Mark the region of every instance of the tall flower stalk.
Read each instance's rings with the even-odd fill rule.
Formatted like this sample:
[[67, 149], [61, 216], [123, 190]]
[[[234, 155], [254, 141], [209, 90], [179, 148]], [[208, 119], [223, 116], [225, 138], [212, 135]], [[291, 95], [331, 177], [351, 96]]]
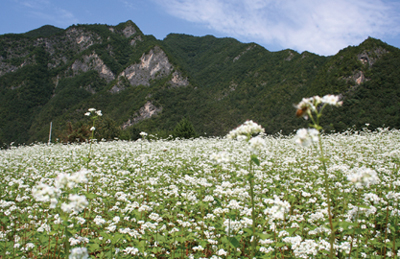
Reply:
[[90, 146], [87, 160], [87, 167], [91, 159], [92, 151], [92, 144], [95, 138], [94, 137], [95, 127], [95, 123], [98, 118], [102, 116], [102, 114], [101, 110], [97, 110], [94, 108], [90, 108], [89, 107], [88, 112], [85, 113], [85, 116], [89, 116], [90, 117], [92, 121], [92, 125], [90, 129], [91, 133], [90, 140]]
[[297, 108], [296, 115], [298, 117], [303, 117], [306, 119], [310, 119], [311, 123], [309, 124], [310, 128], [306, 129], [299, 129], [295, 138], [297, 143], [303, 146], [307, 146], [314, 144], [318, 146], [317, 148], [319, 155], [319, 160], [321, 161], [324, 180], [324, 184], [325, 192], [327, 197], [328, 213], [329, 224], [331, 232], [330, 235], [330, 258], [333, 259], [335, 255], [334, 247], [335, 239], [335, 231], [332, 214], [332, 204], [331, 197], [329, 180], [326, 163], [328, 159], [325, 154], [321, 137], [320, 138], [322, 127], [320, 124], [320, 120], [323, 110], [328, 105], [341, 106], [343, 101], [339, 101], [339, 97], [334, 95], [326, 95], [323, 97], [316, 96], [308, 98], [303, 98], [301, 102], [295, 107]]
[[262, 127], [253, 121], [249, 120], [244, 123], [237, 128], [229, 132], [230, 133], [226, 136], [231, 139], [244, 140], [248, 142], [249, 144], [250, 158], [249, 163], [250, 171], [247, 177], [249, 184], [250, 188], [251, 208], [252, 223], [252, 227], [251, 248], [252, 246], [251, 258], [255, 256], [256, 252], [257, 241], [256, 234], [256, 226], [255, 205], [254, 182], [254, 174], [253, 163], [259, 166], [260, 162], [256, 154], [265, 146], [265, 140], [257, 135], [264, 133], [265, 131]]

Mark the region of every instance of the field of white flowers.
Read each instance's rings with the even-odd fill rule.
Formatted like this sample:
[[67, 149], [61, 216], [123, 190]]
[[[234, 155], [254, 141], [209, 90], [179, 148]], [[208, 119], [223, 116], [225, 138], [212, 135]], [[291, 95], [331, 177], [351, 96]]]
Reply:
[[[145, 133], [142, 140], [105, 142], [63, 145], [59, 144], [39, 144], [0, 151], [0, 258], [230, 258], [394, 258], [400, 253], [399, 216], [400, 182], [398, 178], [400, 159], [400, 130], [381, 129], [371, 132], [366, 128], [362, 131], [348, 131], [343, 133], [320, 135], [314, 140], [312, 130], [300, 132], [295, 136], [270, 136], [262, 134], [248, 141], [234, 138], [200, 138], [188, 140], [147, 140]], [[309, 147], [304, 146], [307, 133], [310, 137]], [[240, 128], [230, 134], [240, 134]], [[320, 147], [325, 149], [322, 157]]]

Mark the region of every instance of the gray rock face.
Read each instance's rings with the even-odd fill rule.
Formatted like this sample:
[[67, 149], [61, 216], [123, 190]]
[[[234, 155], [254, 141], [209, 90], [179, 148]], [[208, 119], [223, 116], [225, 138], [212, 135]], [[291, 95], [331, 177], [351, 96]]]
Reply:
[[101, 43], [101, 37], [91, 32], [84, 31], [83, 29], [75, 28], [74, 27], [69, 29], [66, 32], [66, 38], [70, 41], [74, 43], [74, 45], [78, 47], [80, 51], [84, 50], [96, 43]]
[[126, 68], [119, 76], [126, 77], [131, 85], [134, 86], [142, 85], [146, 86], [150, 86], [150, 80], [162, 78], [170, 74], [173, 68], [168, 59], [165, 53], [157, 46], [150, 50], [148, 54], [143, 54], [140, 60], [140, 63], [134, 64]]
[[133, 125], [141, 121], [152, 117], [158, 114], [162, 111], [162, 107], [157, 108], [157, 107], [153, 105], [149, 100], [144, 106], [140, 108], [138, 112], [135, 113], [133, 118], [128, 120], [127, 122], [123, 123], [122, 128], [125, 129], [128, 127]]
[[101, 78], [103, 78], [108, 82], [109, 82], [115, 79], [115, 77], [111, 70], [108, 68], [96, 53], [92, 53], [91, 55], [87, 56], [88, 55], [83, 56], [83, 63], [81, 60], [77, 60], [72, 64], [71, 68], [73, 72], [74, 75], [91, 70], [94, 70], [98, 72]]
[[136, 33], [136, 31], [134, 27], [132, 26], [126, 26], [128, 27], [124, 27], [126, 28], [122, 31], [125, 37], [128, 38]]
[[187, 78], [183, 78], [178, 71], [174, 71], [174, 67], [172, 66], [163, 50], [157, 46], [150, 50], [148, 54], [143, 54], [141, 58], [139, 63], [133, 64], [127, 67], [123, 72], [118, 75], [119, 80], [110, 90], [111, 93], [117, 93], [125, 89], [125, 85], [120, 81], [126, 80], [132, 86], [137, 86], [141, 85], [146, 86], [150, 86], [151, 79], [152, 80], [164, 78], [172, 74], [171, 80], [168, 82], [171, 87], [184, 87], [189, 85], [189, 82]]
[[183, 78], [178, 71], [174, 71], [172, 75], [172, 77], [170, 81], [169, 82], [172, 88], [173, 87], [184, 87], [189, 85], [189, 82], [187, 78]]

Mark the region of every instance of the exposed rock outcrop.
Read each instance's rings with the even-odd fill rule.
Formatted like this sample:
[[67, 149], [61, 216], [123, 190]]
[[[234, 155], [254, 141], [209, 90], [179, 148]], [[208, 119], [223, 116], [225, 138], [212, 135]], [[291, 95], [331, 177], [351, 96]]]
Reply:
[[101, 36], [97, 35], [92, 32], [88, 32], [82, 29], [74, 27], [72, 27], [66, 31], [66, 37], [75, 44], [79, 47], [80, 51], [84, 50], [96, 43], [101, 43]]
[[126, 26], [122, 32], [126, 38], [128, 38], [135, 34], [136, 32], [135, 28], [132, 26]]
[[148, 54], [143, 54], [140, 60], [140, 63], [133, 64], [127, 67], [119, 76], [125, 77], [129, 81], [130, 85], [135, 86], [142, 85], [146, 86], [150, 86], [150, 80], [157, 79], [167, 76], [170, 74], [173, 68], [163, 50], [157, 46], [150, 50]]
[[98, 72], [101, 78], [103, 78], [108, 82], [109, 82], [115, 79], [115, 77], [111, 70], [108, 68], [96, 53], [92, 53], [91, 55], [85, 55], [82, 57], [83, 61], [81, 60], [77, 60], [72, 64], [71, 68], [73, 72], [74, 75], [91, 70], [94, 70]]
[[139, 109], [139, 111], [134, 114], [133, 119], [129, 119], [127, 122], [123, 123], [122, 128], [125, 129], [128, 127], [133, 125], [143, 120], [148, 119], [158, 114], [162, 111], [162, 107], [158, 108], [155, 106], [149, 101], [144, 105], [144, 106]]
[[385, 49], [381, 47], [379, 47], [369, 51], [364, 51], [361, 53], [357, 55], [357, 57], [364, 65], [368, 65], [370, 67], [383, 55], [389, 52]]
[[178, 71], [174, 71], [172, 74], [172, 77], [170, 81], [169, 82], [172, 88], [173, 87], [185, 87], [189, 85], [189, 82], [187, 77], [185, 78], [184, 79]]
[[163, 50], [160, 47], [156, 46], [147, 53], [148, 54], [143, 54], [141, 58], [139, 63], [136, 63], [129, 66], [122, 72], [119, 74], [117, 82], [110, 90], [111, 93], [117, 93], [125, 89], [127, 85], [133, 86], [137, 86], [141, 85], [146, 86], [150, 86], [151, 79], [152, 80], [164, 78], [171, 75], [172, 77], [168, 83], [171, 88], [176, 87], [184, 87], [189, 85], [188, 77], [184, 78], [179, 71], [173, 71], [174, 69], [173, 65], [169, 61], [167, 56]]
[[361, 71], [357, 71], [353, 76], [353, 80], [355, 81], [357, 85], [359, 85], [365, 82], [366, 80], [366, 79], [363, 72]]

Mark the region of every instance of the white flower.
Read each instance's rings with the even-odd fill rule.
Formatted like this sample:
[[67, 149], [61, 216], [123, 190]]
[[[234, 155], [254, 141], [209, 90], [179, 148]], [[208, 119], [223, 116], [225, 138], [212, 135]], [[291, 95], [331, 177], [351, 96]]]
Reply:
[[104, 229], [111, 231], [109, 232], [114, 232], [116, 229], [116, 225], [114, 224], [112, 224], [107, 227]]
[[40, 183], [38, 185], [33, 187], [32, 190], [32, 195], [34, 198], [36, 200], [40, 202], [48, 202], [50, 201], [52, 205], [53, 205], [55, 201], [53, 199], [59, 195], [60, 191], [58, 188], [55, 188], [46, 184]]
[[91, 112], [95, 112], [97, 110], [94, 108], [89, 108], [88, 111]]
[[102, 111], [100, 110], [98, 110], [95, 112], [98, 116], [102, 116]]
[[100, 226], [104, 224], [105, 222], [106, 224], [106, 220], [104, 220], [101, 216], [97, 215], [93, 221], [95, 222], [95, 224]]
[[250, 148], [251, 152], [255, 154], [255, 153], [259, 153], [265, 146], [266, 145], [265, 141], [262, 137], [258, 136], [250, 139], [249, 144], [250, 144]]
[[68, 184], [69, 180], [69, 175], [65, 173], [59, 173], [55, 179], [54, 184], [57, 188], [63, 188]]
[[112, 220], [117, 224], [120, 220], [120, 217], [119, 216], [115, 216]]
[[83, 209], [87, 207], [88, 203], [86, 196], [82, 196], [75, 194], [70, 194], [69, 196], [69, 200], [72, 201], [68, 204], [64, 203], [61, 205], [61, 209], [66, 212], [76, 211], [79, 212], [83, 210]]
[[228, 133], [227, 138], [234, 139], [245, 139], [247, 140], [254, 135], [260, 134], [265, 132], [264, 128], [263, 128], [259, 125], [251, 120], [248, 120], [243, 124]]
[[36, 246], [32, 243], [27, 243], [26, 246], [26, 250], [32, 249]]
[[91, 114], [91, 112], [87, 112], [83, 115], [88, 116], [92, 115]]
[[68, 177], [68, 180], [73, 182], [76, 183], [87, 183], [88, 181], [86, 174], [90, 172], [90, 171], [86, 169], [82, 169], [74, 173]]
[[90, 129], [90, 131], [94, 131], [96, 129], [93, 125]]
[[298, 130], [297, 131], [295, 138], [295, 143], [296, 143], [305, 147], [306, 147], [310, 145], [314, 142], [318, 142], [319, 138], [319, 134], [318, 130], [314, 129], [307, 129], [303, 128]]
[[347, 176], [348, 180], [354, 183], [359, 187], [364, 186], [368, 187], [370, 184], [374, 184], [379, 183], [379, 179], [377, 173], [373, 170], [369, 168], [354, 168]]
[[140, 132], [140, 136], [143, 138], [145, 138], [148, 134], [145, 132]]
[[210, 156], [210, 159], [214, 161], [219, 164], [222, 163], [228, 163], [230, 161], [229, 154], [227, 152], [223, 151], [218, 153], [216, 153], [218, 154], [214, 153]]
[[83, 247], [79, 247], [77, 248], [73, 248], [70, 253], [69, 258], [70, 259], [85, 259], [89, 258], [88, 251], [87, 253], [87, 248]]
[[342, 101], [339, 101], [339, 96], [334, 96], [336, 95], [327, 94], [329, 95], [326, 95], [321, 99], [322, 103], [326, 103], [327, 104], [336, 106], [340, 106], [342, 105]]
[[226, 256], [228, 253], [223, 249], [221, 249], [217, 251], [216, 254], [220, 256]]
[[139, 251], [137, 248], [133, 247], [128, 247], [122, 251], [126, 254], [136, 255], [140, 252]]

